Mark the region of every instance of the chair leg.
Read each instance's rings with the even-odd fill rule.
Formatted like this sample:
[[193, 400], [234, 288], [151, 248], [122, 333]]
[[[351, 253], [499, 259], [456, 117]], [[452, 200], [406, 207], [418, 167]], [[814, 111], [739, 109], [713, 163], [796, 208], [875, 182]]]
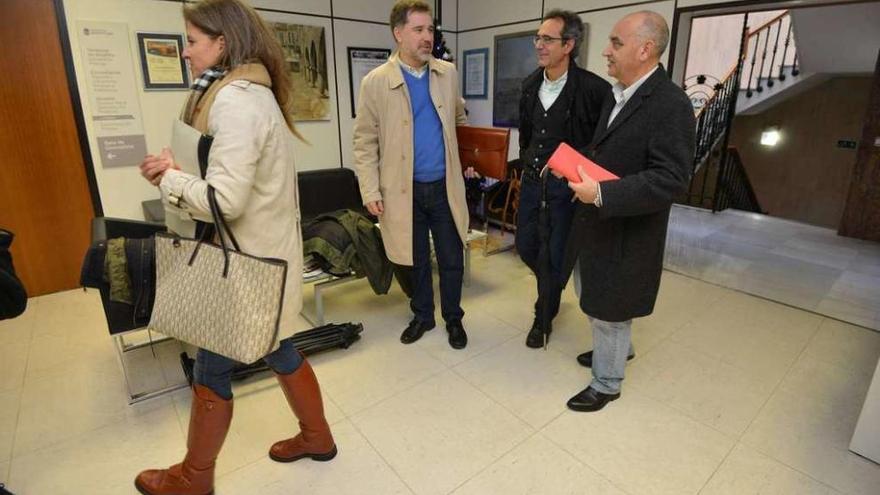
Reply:
[[[511, 197], [513, 190], [515, 182], [515, 178], [509, 183], [501, 218], [503, 227], [506, 224], [507, 220], [508, 209], [510, 204]], [[504, 230], [502, 226], [502, 238]]]
[[483, 229], [486, 235], [483, 241], [483, 255], [487, 256], [489, 245], [489, 239], [488, 235], [489, 217], [488, 206], [486, 200], [486, 195], [485, 191], [481, 191], [481, 200], [483, 216], [484, 221], [483, 224]]

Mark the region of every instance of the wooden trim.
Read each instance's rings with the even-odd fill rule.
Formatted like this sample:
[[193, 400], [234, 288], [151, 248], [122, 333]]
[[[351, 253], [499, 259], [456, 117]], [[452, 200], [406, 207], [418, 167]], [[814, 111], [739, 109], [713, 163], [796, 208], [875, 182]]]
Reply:
[[768, 27], [777, 22], [781, 19], [790, 14], [790, 10], [786, 10], [786, 11], [770, 20], [766, 22], [758, 28], [749, 32], [748, 37], [750, 38], [757, 35], [761, 31]]
[[103, 209], [99, 186], [97, 182], [82, 105], [75, 72], [69, 34], [64, 7], [63, 0], [53, 0], [53, 6], [55, 11], [58, 30], [70, 97], [78, 136], [79, 144], [85, 169], [88, 187], [91, 199], [93, 213], [97, 217], [103, 216]]

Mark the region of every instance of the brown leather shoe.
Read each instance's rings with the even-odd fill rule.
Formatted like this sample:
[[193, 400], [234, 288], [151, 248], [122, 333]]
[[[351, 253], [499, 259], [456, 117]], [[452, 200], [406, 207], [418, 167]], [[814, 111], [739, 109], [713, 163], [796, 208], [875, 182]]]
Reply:
[[162, 470], [147, 470], [140, 473], [135, 480], [135, 486], [139, 492], [145, 495], [213, 495], [215, 461], [221, 449], [230, 425], [233, 409], [233, 400], [224, 400], [207, 387], [196, 384], [193, 388], [193, 397], [187, 444], [187, 453], [183, 462]]
[[292, 438], [275, 443], [270, 449], [269, 457], [278, 462], [291, 462], [307, 457], [317, 461], [329, 461], [337, 455], [337, 449], [324, 414], [320, 388], [312, 368], [304, 357], [303, 362], [297, 370], [287, 375], [276, 375], [283, 391], [292, 410], [299, 421], [300, 433]]

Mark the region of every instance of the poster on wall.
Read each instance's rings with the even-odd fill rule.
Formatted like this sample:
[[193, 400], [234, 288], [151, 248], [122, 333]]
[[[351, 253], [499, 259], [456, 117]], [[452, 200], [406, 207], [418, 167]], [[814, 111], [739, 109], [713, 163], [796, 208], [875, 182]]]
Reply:
[[320, 26], [315, 26], [281, 23], [270, 23], [284, 51], [285, 60], [292, 85], [293, 116], [295, 121], [314, 121], [330, 119], [330, 104], [325, 29]]
[[130, 47], [128, 26], [124, 23], [79, 20], [77, 24], [78, 37], [81, 53], [82, 72], [86, 81], [90, 116], [102, 163], [104, 168], [139, 165], [147, 152], [140, 107], [134, 73], [134, 63]]
[[487, 74], [488, 70], [489, 48], [480, 48], [482, 49], [464, 50], [463, 55], [464, 62], [463, 67], [464, 71], [463, 76], [463, 89], [462, 94], [465, 99], [484, 99], [488, 98], [488, 79]]
[[137, 39], [145, 90], [170, 90], [181, 89], [185, 90], [189, 88], [186, 64], [182, 57], [183, 45], [183, 35], [179, 34], [137, 32]]
[[360, 86], [363, 79], [369, 72], [385, 63], [391, 54], [391, 50], [384, 48], [370, 48], [348, 47], [348, 64], [350, 81], [351, 101], [351, 117], [355, 119]]
[[534, 40], [535, 31], [517, 33], [495, 36], [495, 60], [493, 102], [493, 125], [497, 127], [519, 127], [519, 104], [522, 80], [537, 69]]

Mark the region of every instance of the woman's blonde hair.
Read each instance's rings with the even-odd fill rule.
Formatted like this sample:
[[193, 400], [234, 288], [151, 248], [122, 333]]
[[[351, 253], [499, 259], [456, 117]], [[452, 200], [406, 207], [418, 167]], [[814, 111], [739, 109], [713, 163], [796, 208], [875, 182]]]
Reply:
[[298, 138], [303, 139], [294, 126], [292, 111], [291, 80], [286, 68], [284, 53], [279, 41], [266, 23], [253, 8], [238, 0], [202, 0], [195, 4], [185, 4], [183, 8], [183, 16], [185, 20], [212, 38], [223, 36], [225, 40], [225, 48], [220, 56], [219, 65], [225, 69], [231, 69], [246, 63], [259, 62], [266, 67], [272, 81], [272, 90], [288, 127]]

